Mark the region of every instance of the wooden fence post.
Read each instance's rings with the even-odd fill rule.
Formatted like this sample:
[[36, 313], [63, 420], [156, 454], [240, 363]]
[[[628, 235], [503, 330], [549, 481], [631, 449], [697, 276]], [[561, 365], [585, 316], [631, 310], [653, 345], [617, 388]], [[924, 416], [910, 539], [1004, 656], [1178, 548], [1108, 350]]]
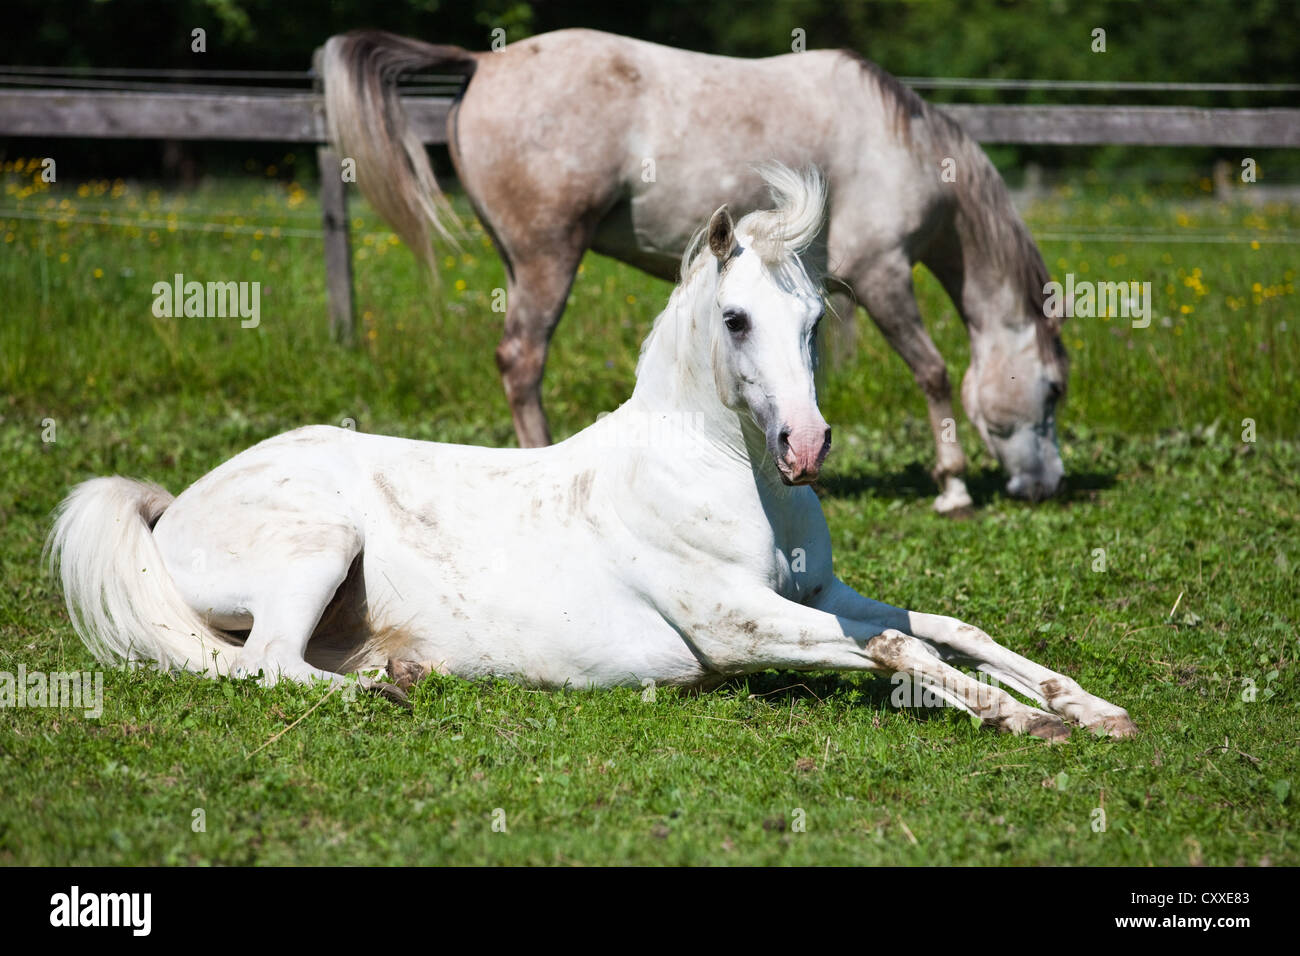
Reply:
[[[355, 316], [353, 300], [353, 281], [350, 249], [348, 205], [340, 158], [327, 142], [317, 147], [317, 161], [320, 184], [327, 290], [331, 335], [336, 342], [350, 347], [355, 341]], [[317, 96], [323, 96], [323, 46], [312, 51], [313, 88]]]
[[335, 340], [346, 345], [353, 344], [355, 326], [353, 300], [353, 286], [349, 234], [349, 224], [345, 186], [342, 179], [340, 157], [328, 146], [319, 146], [317, 152], [321, 189], [321, 202], [324, 233], [324, 246], [331, 333]]

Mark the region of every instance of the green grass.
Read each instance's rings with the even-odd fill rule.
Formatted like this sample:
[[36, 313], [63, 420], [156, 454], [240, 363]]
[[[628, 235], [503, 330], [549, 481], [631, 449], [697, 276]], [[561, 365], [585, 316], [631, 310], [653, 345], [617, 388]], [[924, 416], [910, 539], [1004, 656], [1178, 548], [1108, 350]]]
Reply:
[[[1036, 508], [1003, 498], [1000, 476], [963, 422], [978, 513], [963, 523], [934, 517], [925, 407], [904, 366], [864, 318], [858, 355], [823, 374], [823, 408], [838, 436], [823, 487], [841, 575], [869, 596], [977, 622], [1005, 643], [1129, 709], [1144, 734], [1132, 742], [1099, 741], [1081, 732], [1063, 746], [990, 734], [953, 710], [892, 710], [890, 681], [863, 676], [766, 674], [696, 697], [668, 691], [544, 692], [436, 677], [417, 688], [410, 712], [369, 697], [142, 672], [106, 671], [103, 717], [56, 709], [0, 709], [0, 863], [295, 863], [1297, 863], [1297, 568], [1300, 564], [1300, 354], [1293, 294], [1294, 245], [1042, 241], [1053, 274], [1153, 281], [1156, 320], [1145, 331], [1093, 318], [1066, 324], [1074, 377], [1061, 419], [1070, 493]], [[316, 227], [314, 202], [280, 186], [228, 182], [187, 195], [150, 195], [140, 187], [18, 195], [30, 179], [8, 179], [0, 228], [0, 671], [92, 669], [38, 560], [50, 510], [75, 481], [109, 472], [150, 477], [176, 492], [241, 448], [291, 426], [351, 418], [365, 431], [502, 445], [514, 441], [491, 355], [502, 318], [489, 307], [504, 270], [476, 232], [464, 255], [444, 263], [442, 291], [431, 295], [405, 250], [388, 245], [364, 207], [354, 241], [362, 346], [350, 352], [329, 345], [319, 240], [20, 220], [13, 211], [71, 216], [235, 222], [253, 226]], [[638, 346], [670, 287], [594, 255], [587, 258], [552, 353], [545, 394], [557, 435], [570, 434], [628, 397]], [[1035, 232], [1164, 230], [1184, 235], [1296, 231], [1297, 210], [1226, 207], [1184, 198], [1089, 193], [1058, 195], [1028, 211]], [[193, 279], [263, 282], [262, 327], [243, 331], [235, 320], [154, 319], [150, 286], [178, 271]], [[962, 325], [930, 276], [919, 273], [922, 308], [958, 382], [967, 358]], [[1241, 442], [1243, 418], [1255, 419], [1258, 441]], [[192, 831], [194, 809], [206, 812], [206, 832]]]

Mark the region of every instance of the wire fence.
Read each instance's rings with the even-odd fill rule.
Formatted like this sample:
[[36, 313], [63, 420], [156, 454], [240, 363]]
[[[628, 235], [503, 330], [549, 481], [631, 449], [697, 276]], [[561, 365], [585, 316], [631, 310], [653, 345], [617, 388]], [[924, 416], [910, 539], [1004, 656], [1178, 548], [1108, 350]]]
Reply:
[[[0, 86], [115, 92], [181, 93], [229, 93], [233, 95], [283, 95], [296, 92], [313, 93], [317, 77], [314, 70], [230, 70], [40, 67], [0, 65]], [[400, 78], [399, 83], [404, 96], [453, 96], [460, 92], [466, 82], [463, 76], [448, 74], [410, 74]]]
[[[312, 93], [318, 75], [312, 70], [175, 69], [0, 65], [0, 86], [75, 90], [165, 93], [224, 93], [247, 96], [282, 96], [296, 92]], [[975, 90], [1160, 93], [1291, 93], [1300, 91], [1300, 83], [1247, 83], [1112, 81], [996, 78], [899, 76], [901, 81], [919, 90]], [[294, 226], [239, 224], [208, 220], [168, 218], [142, 220], [104, 214], [90, 218], [62, 213], [52, 215], [15, 208], [0, 208], [0, 218], [69, 224], [245, 235], [323, 239], [323, 229]], [[1185, 230], [1177, 232], [1150, 231], [1136, 228], [1118, 232], [1096, 227], [1056, 226], [1035, 235], [1042, 242], [1229, 244], [1300, 244], [1300, 233], [1270, 231], [1245, 233]], [[464, 77], [450, 74], [411, 74], [401, 78], [404, 95], [451, 96], [463, 89]], [[315, 211], [285, 211], [284, 219], [316, 217]], [[105, 208], [77, 199], [78, 207], [95, 212]], [[386, 240], [391, 232], [375, 232], [367, 235]], [[208, 212], [209, 217], [223, 214]]]
[[[173, 218], [147, 220], [108, 216], [84, 217], [73, 215], [50, 215], [31, 211], [0, 208], [0, 220], [9, 219], [46, 222], [58, 225], [83, 225], [173, 231], [183, 231], [260, 236], [264, 238], [304, 238], [321, 239], [326, 235], [323, 229], [279, 225], [237, 224], [226, 222], [189, 220]], [[361, 234], [385, 240], [396, 233], [381, 231]]]
[[[210, 91], [214, 82], [222, 80], [267, 81], [310, 87], [316, 78], [315, 70], [266, 70], [166, 69], [0, 65], [0, 84], [65, 86], [161, 92], [177, 89], [175, 80], [201, 80], [195, 85]], [[1300, 83], [1174, 82], [1108, 80], [1101, 81], [1030, 78], [1001, 78], [898, 76], [900, 81], [917, 89], [936, 90], [995, 90], [1018, 91], [1193, 93], [1287, 93], [1300, 91]], [[457, 90], [464, 85], [464, 77], [457, 74], [408, 74], [401, 78], [402, 85], [441, 90]], [[263, 87], [239, 85], [232, 88], [244, 91], [260, 89], [283, 94], [285, 86]]]
[[245, 70], [125, 68], [0, 65], [0, 73], [7, 74], [42, 76], [56, 76], [60, 75], [98, 77], [118, 77], [183, 79], [188, 78], [308, 80], [315, 74], [310, 70]]
[[979, 89], [1033, 91], [1038, 90], [1100, 92], [1256, 92], [1275, 93], [1300, 91], [1300, 84], [1219, 83], [1124, 81], [1093, 81], [1071, 80], [917, 77], [899, 76], [899, 81], [918, 89]]
[[[1229, 232], [1186, 229], [1176, 233], [1151, 231], [1136, 227], [1122, 233], [1091, 226], [1056, 225], [1051, 230], [1035, 231], [1033, 236], [1039, 242], [1227, 244], [1291, 245], [1300, 244], [1300, 232], [1284, 231]], [[259, 235], [263, 238], [324, 238], [324, 230], [291, 226], [220, 222], [172, 218], [147, 220], [101, 215], [90, 217], [65, 214], [52, 215], [20, 209], [0, 207], [0, 221], [8, 219], [45, 222], [60, 225], [82, 225], [246, 235]], [[386, 241], [396, 235], [390, 231], [378, 230], [360, 234], [373, 240]], [[467, 232], [456, 237], [462, 241], [471, 238], [473, 234]]]

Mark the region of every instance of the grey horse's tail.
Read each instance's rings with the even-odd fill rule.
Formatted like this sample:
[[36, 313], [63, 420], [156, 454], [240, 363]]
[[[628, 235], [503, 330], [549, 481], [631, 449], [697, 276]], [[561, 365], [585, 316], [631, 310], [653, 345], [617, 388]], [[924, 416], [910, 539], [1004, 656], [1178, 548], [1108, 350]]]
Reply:
[[[354, 160], [358, 185], [368, 200], [418, 257], [433, 270], [432, 232], [455, 244], [456, 217], [436, 181], [423, 143], [410, 127], [395, 84], [400, 75], [416, 70], [427, 69], [472, 77], [478, 63], [474, 54], [457, 46], [431, 44], [381, 31], [364, 30], [333, 36], [325, 44], [319, 66], [323, 82], [328, 128], [331, 142], [341, 157]], [[322, 170], [321, 176], [339, 173]]]

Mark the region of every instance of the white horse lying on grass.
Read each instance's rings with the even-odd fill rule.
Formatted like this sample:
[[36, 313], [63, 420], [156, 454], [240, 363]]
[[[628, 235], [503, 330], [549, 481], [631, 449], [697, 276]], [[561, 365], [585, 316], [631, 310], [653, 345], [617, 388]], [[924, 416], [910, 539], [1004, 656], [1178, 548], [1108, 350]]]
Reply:
[[[770, 669], [899, 671], [995, 728], [1057, 740], [1070, 734], [1065, 719], [1116, 737], [1136, 733], [1126, 711], [1083, 691], [1078, 684], [995, 643], [985, 632], [952, 618], [906, 611], [865, 598], [833, 575], [828, 529], [812, 482], [830, 447], [830, 430], [816, 406], [813, 337], [823, 309], [820, 292], [798, 257], [821, 227], [825, 190], [820, 177], [771, 166], [763, 171], [778, 207], [733, 221], [723, 206], [687, 254], [681, 280], [643, 346], [634, 394], [621, 408], [560, 445], [535, 449], [494, 449], [412, 441], [322, 426], [302, 428], [265, 441], [222, 464], [175, 499], [156, 486], [116, 477], [85, 481], [61, 504], [50, 539], [75, 629], [99, 660], [151, 661], [206, 674], [261, 675], [262, 681], [343, 681], [342, 672], [380, 667], [408, 680], [432, 669], [465, 677], [501, 675], [539, 686], [690, 685]], [[971, 665], [1046, 707], [1039, 710], [954, 668], [949, 662]]]

